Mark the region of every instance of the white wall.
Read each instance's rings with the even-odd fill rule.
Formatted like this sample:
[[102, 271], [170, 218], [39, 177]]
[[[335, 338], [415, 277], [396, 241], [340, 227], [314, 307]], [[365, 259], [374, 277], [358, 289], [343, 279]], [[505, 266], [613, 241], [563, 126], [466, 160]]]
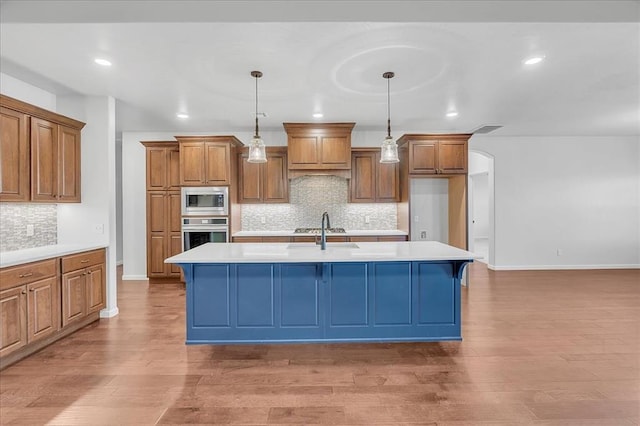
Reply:
[[117, 239], [116, 222], [116, 183], [115, 100], [110, 97], [97, 97], [67, 96], [58, 98], [58, 107], [60, 113], [85, 122], [86, 124], [82, 131], [81, 159], [82, 164], [81, 179], [82, 203], [58, 204], [58, 240], [59, 244], [90, 243], [107, 245], [107, 308], [101, 312], [101, 316], [108, 317], [116, 315], [118, 311], [116, 293], [116, 243]]
[[[442, 242], [448, 245], [448, 179], [410, 179], [410, 204], [411, 226], [411, 240], [415, 241], [423, 239]], [[426, 230], [426, 238], [421, 238], [421, 233]]]
[[0, 93], [54, 112], [57, 112], [56, 95], [20, 80], [6, 74], [0, 72]]
[[[637, 137], [497, 137], [488, 135], [471, 137], [470, 149], [484, 151], [494, 156], [495, 192], [495, 269], [538, 269], [640, 267], [640, 200], [640, 166], [639, 155], [640, 143]], [[558, 248], [562, 254], [557, 256]]]

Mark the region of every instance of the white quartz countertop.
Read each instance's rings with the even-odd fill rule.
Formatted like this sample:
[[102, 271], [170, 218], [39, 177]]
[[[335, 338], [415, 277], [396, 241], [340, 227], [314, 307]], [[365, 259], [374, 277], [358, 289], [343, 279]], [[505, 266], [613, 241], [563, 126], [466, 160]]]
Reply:
[[164, 263], [292, 263], [315, 262], [345, 262], [443, 260], [465, 260], [482, 258], [479, 255], [438, 242], [432, 241], [415, 241], [413, 242], [369, 242], [347, 243], [327, 243], [327, 247], [324, 251], [314, 243], [208, 243], [166, 259]]
[[102, 248], [106, 248], [105, 244], [94, 244], [62, 244], [46, 246], [6, 252], [0, 252], [0, 267], [5, 267], [23, 264], [46, 259]]
[[[396, 230], [346, 230], [346, 233], [338, 233], [334, 232], [326, 234], [333, 236], [406, 236], [407, 232]], [[284, 230], [278, 231], [240, 231], [233, 234], [232, 237], [249, 237], [278, 236], [283, 236], [287, 237], [296, 236], [302, 236], [317, 235], [312, 233], [296, 233], [292, 231]]]

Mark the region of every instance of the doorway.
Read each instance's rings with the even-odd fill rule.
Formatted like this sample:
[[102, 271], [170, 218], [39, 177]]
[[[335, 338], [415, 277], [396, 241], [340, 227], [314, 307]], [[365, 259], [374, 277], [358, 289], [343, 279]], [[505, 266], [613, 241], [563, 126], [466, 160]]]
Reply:
[[471, 251], [483, 257], [477, 261], [487, 264], [490, 269], [494, 263], [495, 245], [494, 206], [494, 159], [491, 155], [477, 151], [469, 151], [468, 214], [468, 246]]

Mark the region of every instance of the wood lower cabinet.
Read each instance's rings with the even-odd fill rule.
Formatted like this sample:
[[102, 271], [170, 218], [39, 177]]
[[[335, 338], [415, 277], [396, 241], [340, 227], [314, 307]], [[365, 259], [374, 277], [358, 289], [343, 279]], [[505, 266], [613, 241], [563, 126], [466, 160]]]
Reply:
[[81, 133], [84, 123], [0, 94], [0, 163], [1, 170], [0, 201], [28, 201], [61, 203], [81, 201]]
[[400, 202], [399, 168], [397, 163], [380, 163], [380, 149], [358, 148], [352, 149], [352, 169], [350, 183], [349, 202], [354, 203], [369, 203], [396, 202]]
[[62, 328], [81, 320], [89, 315], [103, 309], [106, 305], [105, 250], [97, 250], [79, 254], [62, 257], [62, 288], [61, 292], [62, 298]]
[[106, 260], [104, 248], [76, 254], [0, 269], [0, 369], [8, 366], [53, 342], [98, 319], [100, 310], [106, 307]]
[[60, 301], [59, 280], [57, 264], [57, 258], [3, 269], [0, 272], [0, 333], [0, 358], [24, 347], [54, 334], [60, 328], [60, 316], [59, 309]]
[[349, 170], [351, 166], [351, 131], [356, 123], [283, 123], [288, 136], [288, 170]]
[[407, 134], [398, 139], [399, 148], [408, 150], [408, 171], [409, 175], [429, 175], [440, 174], [447, 175], [466, 174], [468, 169], [467, 145], [470, 134], [457, 134], [443, 135], [421, 134]]
[[286, 148], [276, 147], [266, 147], [267, 163], [250, 163], [247, 161], [248, 157], [248, 149], [245, 148], [238, 156], [238, 203], [289, 203], [289, 183], [287, 169], [287, 152]]
[[177, 136], [179, 147], [179, 166], [180, 186], [202, 186], [231, 185], [236, 171], [235, 157], [237, 149], [244, 145], [234, 136]]
[[174, 191], [149, 191], [147, 195], [147, 277], [152, 278], [180, 278], [180, 268], [172, 264], [165, 264], [164, 260], [169, 257], [182, 252], [181, 215], [180, 192]]

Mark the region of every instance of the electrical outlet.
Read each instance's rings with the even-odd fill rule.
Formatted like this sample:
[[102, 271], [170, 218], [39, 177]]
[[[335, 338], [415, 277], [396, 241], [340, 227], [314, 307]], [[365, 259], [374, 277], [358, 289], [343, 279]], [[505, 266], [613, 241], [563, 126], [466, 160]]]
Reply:
[[370, 223], [370, 216], [366, 215], [365, 218], [365, 223], [368, 224]]
[[420, 239], [422, 240], [426, 240], [427, 238], [427, 232], [426, 230], [422, 230], [420, 233]]
[[266, 217], [262, 216], [261, 217], [261, 224], [266, 224]]
[[419, 217], [420, 216], [416, 215], [414, 217], [414, 222], [417, 222], [415, 223], [419, 222]]
[[26, 236], [34, 236], [34, 225], [32, 224], [28, 224], [26, 227]]
[[99, 234], [103, 234], [104, 232], [104, 225], [102, 224], [96, 224], [94, 227], [94, 232]]
[[559, 248], [557, 250], [557, 256], [562, 256], [563, 254], [563, 250]]

